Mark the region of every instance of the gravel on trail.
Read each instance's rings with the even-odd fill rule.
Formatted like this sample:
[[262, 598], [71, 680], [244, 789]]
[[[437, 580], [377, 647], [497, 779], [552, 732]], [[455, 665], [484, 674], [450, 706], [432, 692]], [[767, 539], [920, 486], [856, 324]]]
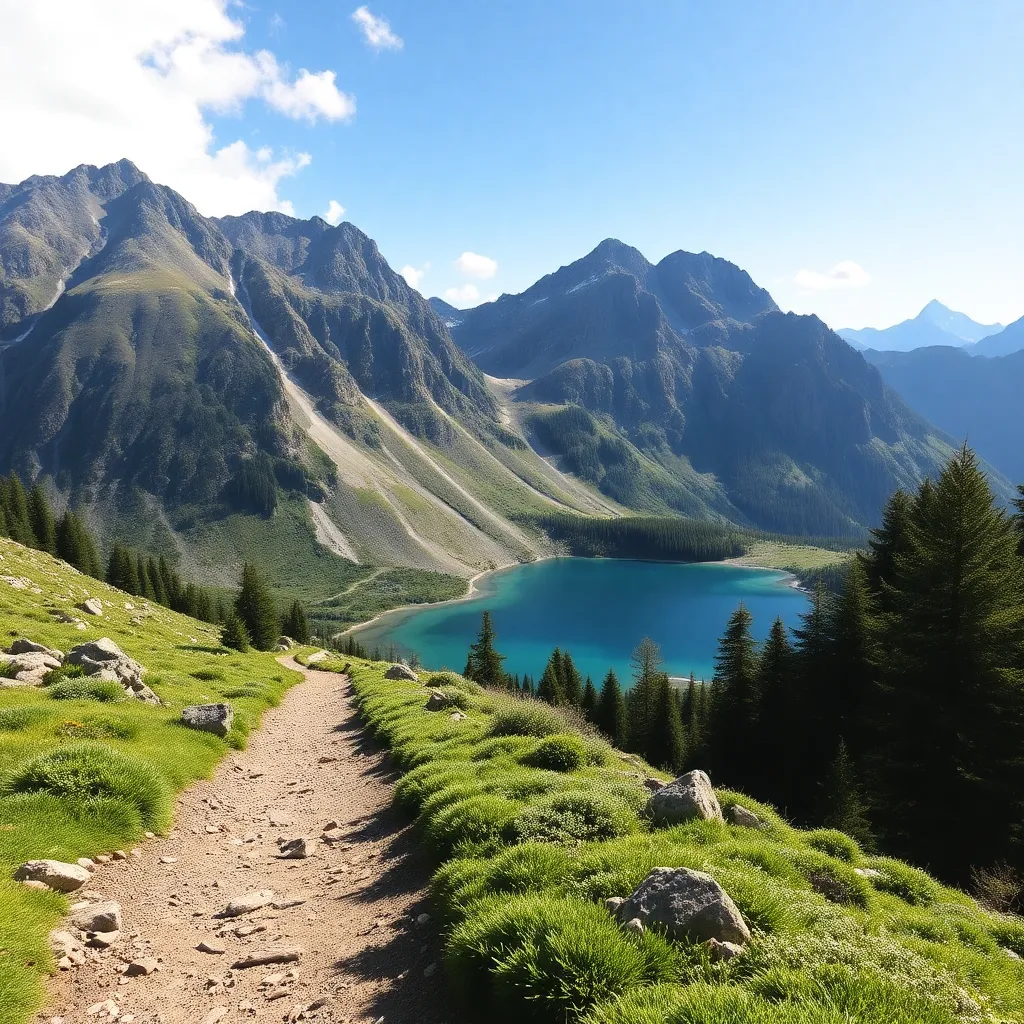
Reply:
[[[69, 965], [52, 977], [49, 1004], [37, 1017], [39, 1024], [105, 1024], [198, 1024], [299, 1021], [441, 1024], [447, 1017], [438, 961], [440, 949], [425, 897], [431, 864], [417, 850], [409, 827], [390, 807], [395, 776], [380, 748], [363, 733], [346, 677], [304, 668], [286, 656], [280, 663], [305, 675], [264, 718], [245, 751], [228, 753], [210, 780], [198, 782], [180, 795], [170, 835], [148, 839], [125, 859], [97, 864], [92, 881], [72, 900], [120, 903], [123, 925], [110, 945], [82, 940]], [[74, 944], [74, 936], [63, 930], [63, 942]]]

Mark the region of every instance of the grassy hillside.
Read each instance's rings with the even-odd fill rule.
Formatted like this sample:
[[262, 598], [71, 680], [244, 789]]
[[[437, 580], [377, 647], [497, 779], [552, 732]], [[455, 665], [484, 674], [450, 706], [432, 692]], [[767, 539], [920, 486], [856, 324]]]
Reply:
[[[109, 587], [40, 552], [0, 539], [0, 621], [5, 649], [14, 638], [25, 637], [65, 651], [82, 641], [107, 636], [148, 669], [145, 680], [166, 704], [157, 708], [133, 700], [55, 699], [61, 690], [28, 687], [0, 688], [0, 1021], [23, 1021], [41, 1000], [41, 973], [53, 965], [47, 935], [69, 903], [58, 894], [28, 890], [10, 879], [16, 865], [36, 857], [69, 860], [131, 846], [148, 830], [159, 832], [169, 825], [174, 792], [210, 772], [229, 747], [243, 746], [248, 732], [299, 676], [282, 668], [270, 654], [229, 652], [220, 646], [218, 629]], [[178, 725], [183, 705], [226, 700], [235, 709], [235, 727], [225, 740]], [[51, 755], [70, 750], [77, 764], [97, 764], [93, 779], [57, 775]], [[100, 597], [105, 611], [99, 619], [74, 610], [85, 597]], [[78, 618], [87, 624], [84, 630], [56, 620], [56, 610]], [[25, 793], [27, 765], [35, 765], [31, 790]], [[24, 581], [24, 589], [12, 586], [8, 579]]]
[[[352, 673], [366, 725], [390, 750], [405, 775], [396, 789], [395, 802], [416, 819], [417, 835], [439, 863], [432, 892], [446, 934], [445, 971], [466, 1019], [599, 1024], [848, 1024], [952, 1024], [963, 1021], [1024, 1022], [1024, 921], [987, 912], [966, 896], [903, 862], [867, 854], [841, 832], [794, 830], [775, 811], [736, 792], [717, 791], [724, 808], [740, 804], [761, 818], [763, 830], [700, 820], [667, 829], [652, 828], [641, 812], [649, 796], [641, 780], [651, 771], [635, 757], [621, 754], [548, 707], [485, 691], [453, 674], [432, 678], [448, 706], [441, 713], [424, 710], [428, 692], [422, 684], [383, 679], [382, 665], [358, 662]], [[714, 963], [702, 944], [669, 941], [657, 932], [628, 933], [605, 911], [604, 899], [629, 895], [653, 866], [684, 866], [710, 873], [734, 900], [754, 933], [742, 956]]]

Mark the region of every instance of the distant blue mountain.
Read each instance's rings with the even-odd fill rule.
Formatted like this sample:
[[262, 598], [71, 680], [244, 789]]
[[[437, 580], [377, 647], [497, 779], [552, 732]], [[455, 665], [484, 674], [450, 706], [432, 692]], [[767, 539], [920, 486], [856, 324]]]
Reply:
[[1009, 325], [1001, 331], [985, 338], [972, 346], [970, 351], [974, 355], [993, 357], [1013, 354], [1024, 349], [1024, 316]]
[[939, 346], [963, 347], [970, 346], [1004, 330], [1002, 324], [979, 324], [965, 314], [950, 309], [936, 300], [931, 300], [916, 317], [885, 329], [866, 328], [861, 330], [841, 329], [835, 332], [857, 348], [904, 352], [924, 347]]

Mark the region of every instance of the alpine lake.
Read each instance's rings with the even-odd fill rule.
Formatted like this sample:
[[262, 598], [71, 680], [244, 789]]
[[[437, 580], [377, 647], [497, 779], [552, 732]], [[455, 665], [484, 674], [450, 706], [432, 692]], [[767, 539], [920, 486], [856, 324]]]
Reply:
[[461, 671], [485, 610], [491, 611], [498, 651], [506, 656], [504, 667], [510, 673], [539, 678], [554, 647], [569, 651], [582, 676], [590, 675], [598, 686], [610, 667], [614, 669], [625, 687], [631, 684], [630, 654], [644, 636], [660, 645], [665, 669], [673, 678], [711, 679], [717, 644], [729, 617], [742, 601], [753, 616], [753, 633], [759, 641], [766, 637], [776, 617], [792, 628], [809, 605], [805, 594], [793, 586], [793, 578], [785, 572], [723, 563], [676, 563], [595, 558], [553, 558], [489, 573], [480, 578], [472, 595], [462, 600], [389, 612], [355, 632], [356, 639], [372, 652], [376, 647], [408, 659], [414, 652], [429, 669]]

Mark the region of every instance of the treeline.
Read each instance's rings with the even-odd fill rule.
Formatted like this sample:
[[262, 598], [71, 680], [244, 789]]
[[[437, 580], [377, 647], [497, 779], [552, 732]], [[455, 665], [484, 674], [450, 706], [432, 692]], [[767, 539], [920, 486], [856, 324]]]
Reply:
[[285, 616], [280, 617], [268, 583], [255, 565], [246, 562], [241, 572], [238, 591], [230, 611], [225, 618], [221, 639], [225, 646], [244, 652], [252, 648], [265, 651], [276, 649], [283, 636], [303, 646], [312, 640], [306, 617], [300, 602], [294, 600]]
[[734, 528], [712, 522], [658, 517], [593, 518], [563, 513], [553, 513], [532, 519], [553, 541], [564, 543], [573, 555], [672, 561], [715, 561], [742, 555], [749, 537], [740, 534]]
[[191, 582], [185, 583], [177, 572], [163, 557], [143, 556], [115, 542], [109, 556], [105, 578], [108, 583], [127, 593], [142, 597], [197, 619], [213, 623], [223, 622], [228, 614], [223, 598], [215, 596], [208, 590]]

